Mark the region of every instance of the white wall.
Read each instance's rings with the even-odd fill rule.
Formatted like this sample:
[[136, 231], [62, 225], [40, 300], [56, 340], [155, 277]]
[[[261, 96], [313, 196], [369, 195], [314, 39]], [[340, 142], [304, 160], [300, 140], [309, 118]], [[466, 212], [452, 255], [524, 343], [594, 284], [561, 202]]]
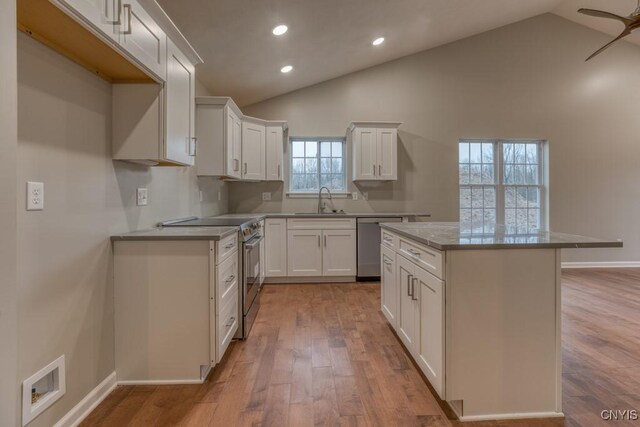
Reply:
[[[162, 220], [193, 215], [210, 215], [227, 212], [226, 186], [215, 179], [198, 179], [193, 168], [149, 168], [110, 160], [111, 85], [25, 35], [20, 33], [18, 40], [18, 220], [17, 271], [19, 287], [19, 377], [21, 381], [62, 354], [66, 354], [67, 372], [67, 394], [33, 422], [33, 426], [50, 426], [57, 421], [114, 370], [114, 319], [111, 244], [109, 238], [112, 234], [151, 227]], [[27, 180], [43, 181], [45, 185], [45, 210], [41, 212], [25, 212], [25, 187]], [[135, 203], [136, 187], [148, 187], [150, 205], [138, 208]], [[205, 192], [205, 203], [199, 203], [199, 189]], [[224, 194], [223, 201], [217, 202], [218, 190]]]
[[[625, 249], [565, 251], [564, 261], [640, 261], [640, 225], [635, 214], [640, 211], [640, 167], [640, 143], [635, 125], [640, 103], [640, 48], [624, 41], [588, 63], [583, 60], [610, 37], [550, 14], [545, 14], [463, 40], [345, 76], [243, 108], [246, 114], [267, 119], [288, 119], [291, 136], [342, 135], [351, 120], [396, 120], [404, 122], [400, 129], [399, 180], [371, 189], [359, 188], [369, 193], [370, 201], [341, 200], [335, 204], [349, 211], [425, 211], [432, 214], [434, 220], [458, 220], [457, 143], [460, 138], [540, 138], [550, 140], [550, 222], [552, 230], [625, 239]], [[288, 185], [235, 183], [231, 185], [230, 207], [232, 211], [307, 211], [315, 208], [315, 200], [289, 199], [282, 195]], [[261, 202], [261, 191], [274, 192], [272, 202]]]
[[11, 426], [17, 424], [19, 408], [18, 404], [17, 367], [17, 323], [16, 238], [16, 163], [17, 141], [17, 116], [16, 112], [17, 96], [16, 53], [16, 2], [12, 0], [0, 0], [0, 159], [1, 163], [0, 168], [0, 379], [0, 425]]

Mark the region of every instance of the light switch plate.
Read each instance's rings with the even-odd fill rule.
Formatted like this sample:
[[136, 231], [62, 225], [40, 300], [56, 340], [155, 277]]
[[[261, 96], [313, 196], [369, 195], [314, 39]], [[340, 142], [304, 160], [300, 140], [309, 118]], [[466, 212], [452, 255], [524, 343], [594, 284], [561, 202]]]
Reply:
[[364, 200], [368, 200], [368, 192], [363, 192], [362, 195], [363, 193], [363, 198]]
[[137, 191], [137, 205], [140, 206], [146, 206], [148, 203], [148, 189], [146, 188], [138, 188]]
[[358, 192], [356, 191], [357, 192], [353, 192], [352, 195], [352, 200], [358, 200]]
[[41, 182], [27, 182], [27, 210], [29, 211], [44, 210], [44, 184]]
[[263, 192], [262, 195], [262, 200], [265, 201], [270, 201], [271, 199], [271, 193], [269, 192]]

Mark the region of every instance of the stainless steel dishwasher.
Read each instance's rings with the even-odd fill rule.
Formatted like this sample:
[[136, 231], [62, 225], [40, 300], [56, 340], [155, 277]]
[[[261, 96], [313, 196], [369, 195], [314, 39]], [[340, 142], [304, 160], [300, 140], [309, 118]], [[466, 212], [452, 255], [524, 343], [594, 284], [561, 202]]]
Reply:
[[403, 217], [370, 218], [368, 217], [357, 218], [357, 279], [362, 280], [379, 279], [381, 274], [380, 261], [380, 253], [381, 233], [379, 224], [386, 222], [401, 222]]

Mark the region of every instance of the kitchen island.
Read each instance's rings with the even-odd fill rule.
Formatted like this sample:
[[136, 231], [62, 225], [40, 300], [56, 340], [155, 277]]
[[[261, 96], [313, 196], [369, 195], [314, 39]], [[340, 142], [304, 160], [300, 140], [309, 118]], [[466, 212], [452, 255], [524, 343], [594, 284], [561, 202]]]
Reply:
[[623, 242], [559, 233], [508, 234], [500, 227], [495, 233], [478, 235], [465, 232], [458, 223], [381, 223], [381, 257], [382, 273], [381, 310], [440, 398], [447, 402], [462, 421], [497, 419], [563, 417], [561, 397], [561, 250], [570, 248], [621, 247]]

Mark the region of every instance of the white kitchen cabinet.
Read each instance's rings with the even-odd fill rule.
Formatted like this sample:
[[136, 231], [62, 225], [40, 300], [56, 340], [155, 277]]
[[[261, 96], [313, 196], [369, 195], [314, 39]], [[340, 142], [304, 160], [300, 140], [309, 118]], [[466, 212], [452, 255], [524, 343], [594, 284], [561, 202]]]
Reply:
[[283, 162], [284, 156], [284, 132], [286, 128], [286, 123], [283, 121], [281, 125], [276, 125], [272, 122], [266, 126], [266, 164], [265, 168], [266, 178], [267, 181], [284, 181], [284, 166]]
[[241, 119], [242, 113], [232, 99], [228, 97], [196, 97], [196, 135], [198, 142], [198, 154], [196, 158], [197, 175], [202, 176], [212, 176], [235, 179], [242, 179], [241, 163], [242, 159], [242, 123]]
[[194, 125], [195, 121], [195, 68], [170, 39], [167, 44], [167, 55], [165, 93], [166, 135], [166, 156], [167, 160], [186, 165], [194, 165], [197, 147]]
[[402, 123], [392, 122], [352, 122], [349, 128], [349, 133], [353, 155], [353, 180], [382, 181], [397, 180], [397, 128]]
[[414, 272], [416, 285], [413, 291], [418, 294], [419, 302], [419, 321], [420, 337], [417, 349], [417, 362], [440, 397], [444, 399], [444, 353], [445, 349], [444, 340], [444, 309], [445, 303], [444, 286], [442, 281], [420, 267], [416, 267]]
[[119, 43], [134, 59], [162, 80], [166, 79], [167, 43], [167, 38], [165, 33], [147, 12], [142, 7], [136, 0], [123, 0], [119, 19], [120, 23], [117, 30], [119, 34]]
[[322, 261], [323, 252], [322, 249], [322, 230], [288, 230], [287, 247], [287, 258], [288, 276], [323, 276]]
[[322, 254], [322, 276], [356, 276], [356, 230], [338, 230], [322, 230], [323, 243]]
[[415, 357], [415, 353], [418, 347], [419, 331], [419, 299], [416, 294], [415, 271], [416, 267], [413, 263], [402, 256], [396, 256], [397, 273], [396, 275], [397, 285], [400, 289], [399, 310], [397, 329], [398, 334], [410, 353]]
[[265, 255], [264, 260], [266, 277], [283, 277], [287, 276], [287, 222], [285, 218], [268, 218], [265, 222]]
[[242, 125], [242, 180], [259, 181], [265, 180], [266, 130], [265, 124], [251, 118], [243, 118]]
[[394, 328], [397, 325], [398, 303], [399, 294], [398, 283], [396, 276], [397, 272], [396, 261], [396, 255], [393, 250], [383, 245], [381, 247], [381, 310], [389, 322]]
[[69, 9], [75, 14], [83, 19], [85, 23], [94, 28], [107, 38], [117, 43], [119, 38], [116, 24], [119, 24], [120, 12], [121, 4], [120, 0], [57, 0]]

